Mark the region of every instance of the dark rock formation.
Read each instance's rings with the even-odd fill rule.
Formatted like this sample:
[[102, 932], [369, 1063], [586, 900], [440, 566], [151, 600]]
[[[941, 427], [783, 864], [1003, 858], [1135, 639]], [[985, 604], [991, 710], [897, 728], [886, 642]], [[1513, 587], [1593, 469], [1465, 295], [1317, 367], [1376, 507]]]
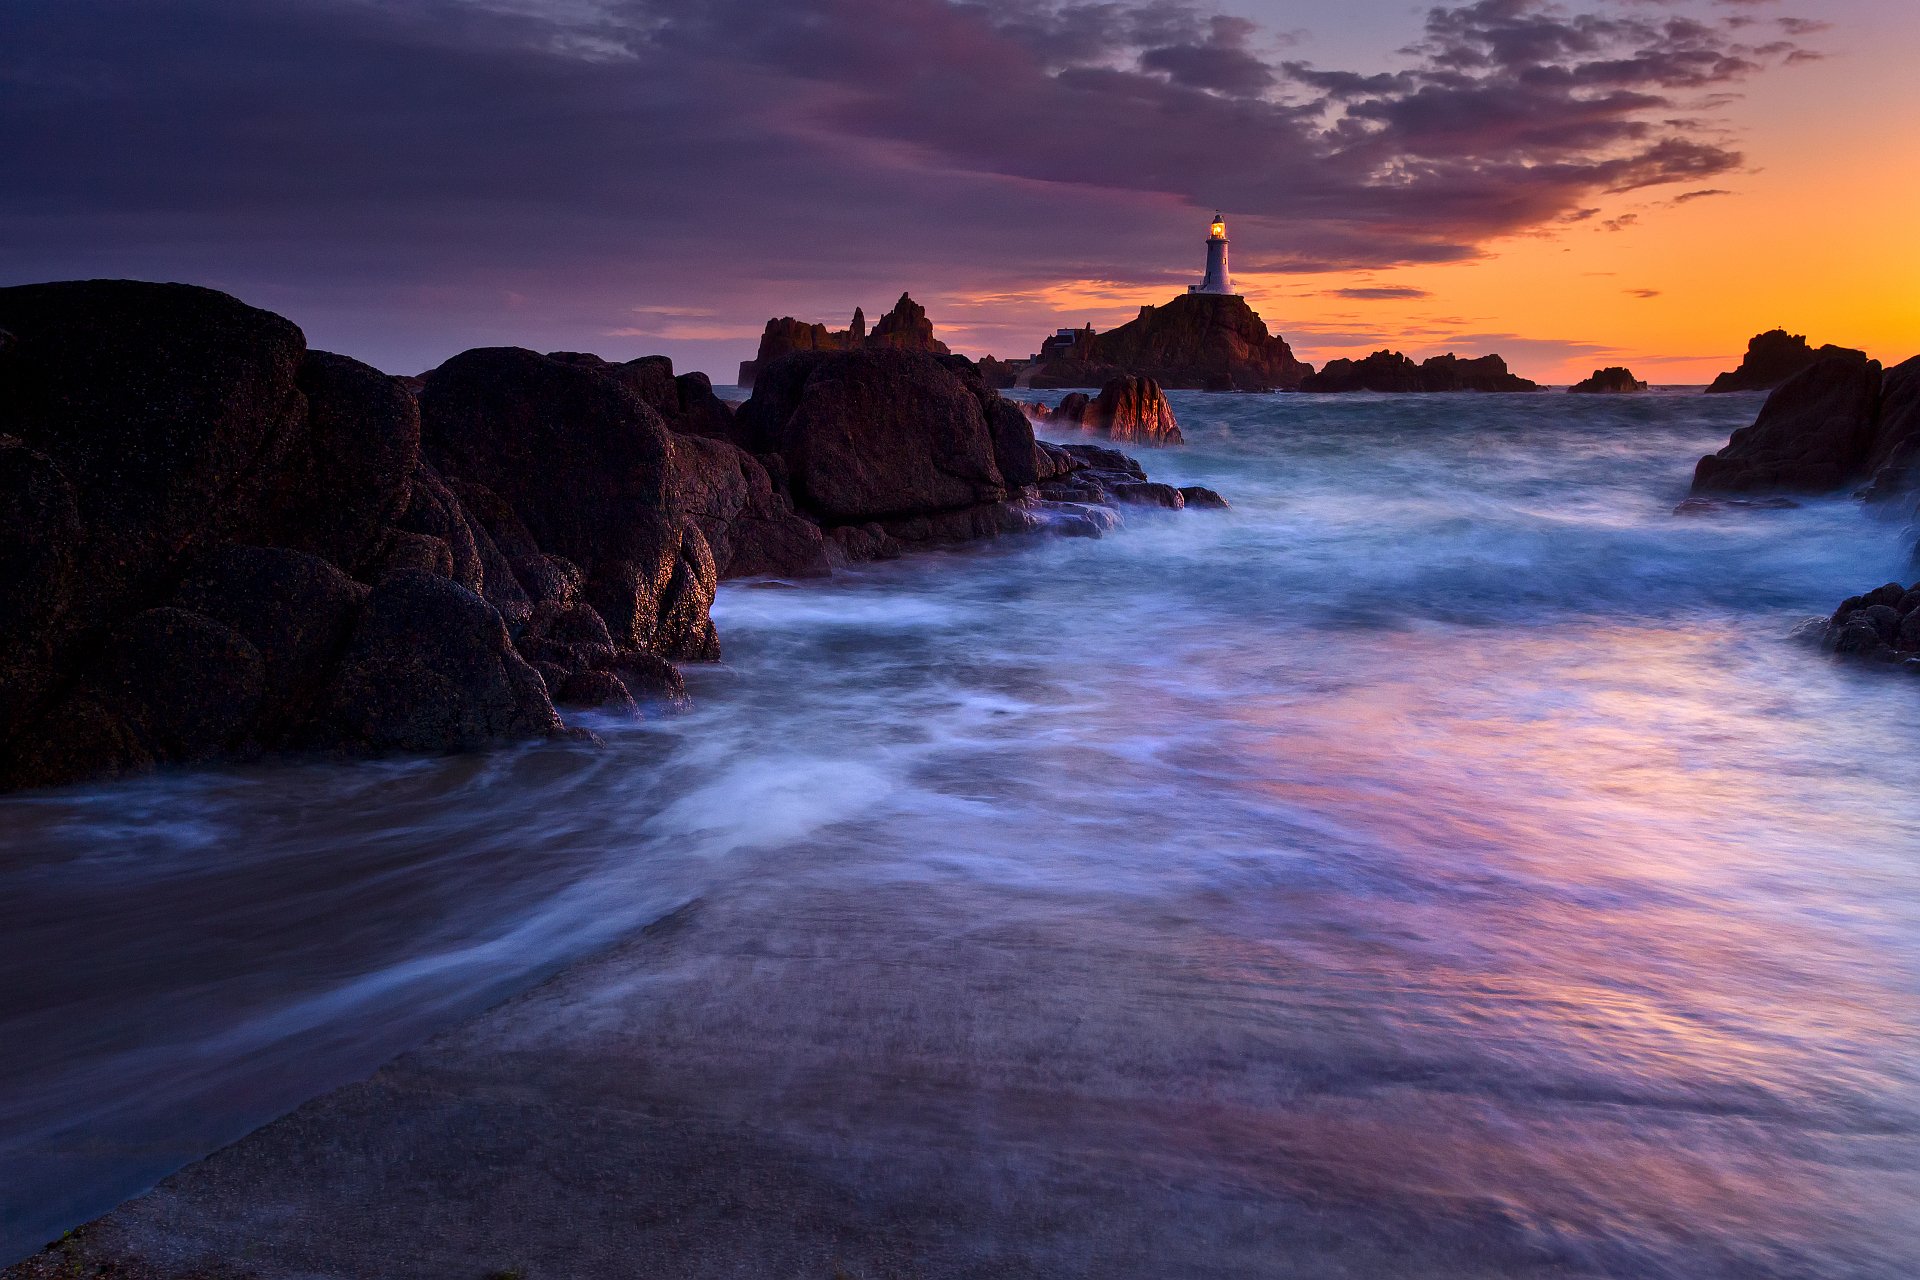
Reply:
[[740, 440], [752, 453], [778, 454], [785, 463], [795, 502], [827, 526], [907, 520], [1001, 504], [1010, 496], [979, 399], [964, 380], [931, 357], [906, 350], [791, 355], [769, 367], [735, 418]]
[[1184, 444], [1184, 439], [1172, 410], [1159, 385], [1150, 378], [1126, 377], [1107, 382], [1096, 399], [1086, 406], [1080, 418], [1081, 427], [1104, 435], [1116, 442], [1161, 446]]
[[1882, 379], [1880, 399], [1877, 408], [1873, 447], [1866, 461], [1870, 479], [1863, 496], [1872, 502], [1884, 501], [1920, 493], [1920, 357], [1912, 358], [1886, 371]]
[[1754, 424], [1735, 431], [1725, 449], [1699, 460], [1693, 487], [1697, 493], [1782, 491], [1814, 493], [1835, 490], [1867, 478], [1878, 434], [1883, 377], [1880, 365], [1856, 354], [1821, 359], [1787, 381], [1769, 396]]
[[1828, 652], [1871, 661], [1898, 664], [1920, 675], [1920, 583], [1911, 588], [1890, 582], [1870, 592], [1847, 599], [1835, 611], [1820, 634], [1822, 645]]
[[[442, 752], [565, 733], [554, 702], [631, 715], [644, 703], [683, 703], [686, 686], [670, 660], [717, 657], [710, 607], [721, 576], [824, 573], [830, 563], [897, 555], [904, 545], [963, 540], [1046, 526], [1095, 536], [1117, 524], [1116, 501], [1182, 506], [1184, 493], [1151, 483], [1123, 454], [1079, 455], [1034, 440], [1029, 422], [963, 358], [899, 349], [927, 338], [923, 314], [903, 306], [870, 351], [797, 354], [778, 361], [737, 419], [700, 375], [675, 376], [664, 358], [614, 364], [589, 355], [500, 348], [465, 352], [411, 385], [345, 358], [312, 351], [289, 322], [209, 290], [117, 281], [0, 289], [0, 790], [56, 784], [162, 766], [297, 750]], [[1041, 485], [1065, 486], [1072, 499], [1049, 502]]]
[[1115, 378], [1129, 376], [1150, 378], [1166, 389], [1251, 390], [1295, 389], [1313, 369], [1295, 358], [1285, 339], [1270, 333], [1262, 319], [1240, 295], [1182, 294], [1164, 305], [1143, 308], [1136, 319], [1101, 335], [1083, 329], [1065, 346], [1049, 341], [1027, 383], [1035, 388], [1101, 386]]
[[542, 677], [516, 652], [501, 617], [483, 599], [453, 581], [419, 570], [400, 570], [385, 577], [372, 591], [305, 744], [361, 752], [433, 752], [467, 750], [504, 740], [547, 736], [561, 728]]
[[1629, 369], [1617, 365], [1596, 370], [1590, 377], [1570, 387], [1569, 392], [1583, 394], [1626, 394], [1647, 391], [1648, 384], [1637, 379]]
[[1738, 369], [1720, 374], [1708, 388], [1709, 393], [1773, 390], [1822, 359], [1840, 359], [1865, 360], [1865, 352], [1829, 345], [1814, 350], [1803, 335], [1790, 335], [1780, 328], [1757, 335], [1751, 339], [1745, 356]]
[[933, 327], [924, 309], [904, 291], [894, 306], [868, 333], [863, 313], [857, 307], [848, 330], [833, 331], [820, 324], [811, 324], [788, 317], [770, 319], [763, 333], [755, 359], [741, 363], [737, 383], [744, 387], [753, 386], [761, 372], [783, 357], [798, 352], [838, 352], [880, 349], [915, 351], [931, 355], [950, 355], [948, 347], [933, 337]]
[[1300, 391], [1318, 393], [1382, 392], [1387, 393], [1516, 392], [1538, 390], [1538, 384], [1510, 373], [1503, 359], [1496, 354], [1465, 360], [1449, 353], [1416, 364], [1402, 353], [1382, 350], [1357, 361], [1347, 359], [1333, 360], [1300, 384]]

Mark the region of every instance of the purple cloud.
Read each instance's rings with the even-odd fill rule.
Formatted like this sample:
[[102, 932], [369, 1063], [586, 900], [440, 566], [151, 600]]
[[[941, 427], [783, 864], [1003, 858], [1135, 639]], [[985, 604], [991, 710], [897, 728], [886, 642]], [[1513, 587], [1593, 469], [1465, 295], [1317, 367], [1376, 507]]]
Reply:
[[[482, 0], [173, 0], [11, 0], [0, 12], [0, 280], [121, 273], [206, 280], [295, 315], [318, 340], [409, 370], [473, 342], [512, 341], [637, 353], [647, 342], [724, 367], [739, 343], [677, 334], [732, 333], [780, 310], [839, 318], [857, 303], [882, 306], [903, 287], [952, 301], [1082, 279], [1177, 288], [1198, 249], [1177, 234], [1217, 205], [1234, 217], [1236, 267], [1305, 272], [1465, 260], [1494, 238], [1581, 216], [1599, 195], [1710, 180], [1741, 166], [1714, 123], [1696, 121], [1702, 96], [1802, 52], [1788, 43], [1748, 47], [1730, 22], [1502, 0], [1434, 8], [1401, 70], [1367, 76], [1282, 60], [1253, 25], [1168, 0], [1060, 4], [1037, 0], [588, 0], [543, 5]], [[701, 309], [701, 324], [635, 324], [635, 307]]]

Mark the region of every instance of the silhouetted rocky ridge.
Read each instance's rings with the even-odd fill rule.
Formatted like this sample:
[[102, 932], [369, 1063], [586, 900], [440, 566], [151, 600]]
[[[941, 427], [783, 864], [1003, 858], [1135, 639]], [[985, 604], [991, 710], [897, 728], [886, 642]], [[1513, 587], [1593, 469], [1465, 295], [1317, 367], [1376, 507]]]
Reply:
[[1242, 296], [1190, 293], [1158, 306], [1143, 306], [1137, 318], [1104, 334], [1085, 329], [1048, 339], [1028, 368], [994, 367], [999, 386], [1011, 386], [1017, 377], [1023, 385], [1039, 388], [1100, 386], [1126, 376], [1151, 379], [1165, 389], [1266, 391], [1297, 388], [1313, 367], [1295, 358], [1285, 339], [1273, 334]]
[[1498, 354], [1464, 360], [1452, 354], [1437, 356], [1417, 364], [1402, 353], [1382, 350], [1357, 361], [1346, 359], [1333, 360], [1300, 384], [1300, 391], [1315, 393], [1381, 392], [1385, 393], [1518, 392], [1539, 390], [1538, 384], [1512, 374]]
[[1629, 394], [1647, 391], [1648, 384], [1637, 379], [1628, 368], [1617, 366], [1598, 369], [1586, 379], [1569, 387], [1569, 392], [1579, 394]]
[[1780, 328], [1759, 334], [1752, 338], [1742, 362], [1736, 369], [1718, 375], [1708, 389], [1708, 393], [1724, 393], [1773, 390], [1823, 359], [1865, 359], [1864, 352], [1832, 345], [1814, 349], [1803, 335], [1791, 335]]
[[1734, 431], [1727, 446], [1698, 462], [1693, 488], [1696, 493], [1821, 493], [1862, 485], [1862, 495], [1877, 502], [1905, 496], [1920, 488], [1920, 356], [1888, 371], [1856, 351], [1821, 358], [1770, 393], [1753, 425]]
[[[709, 611], [720, 580], [759, 575], [803, 577], [920, 546], [1036, 529], [1094, 537], [1118, 524], [1118, 502], [1173, 506], [1129, 459], [1038, 443], [1023, 412], [986, 386], [969, 360], [893, 347], [782, 356], [736, 416], [700, 374], [677, 375], [661, 356], [616, 364], [591, 355], [493, 347], [465, 352], [418, 379], [398, 379], [345, 357], [310, 350], [292, 322], [207, 288], [95, 280], [0, 289], [0, 789], [53, 785], [174, 765], [310, 751], [353, 755], [466, 750], [509, 741], [573, 735], [556, 706], [628, 713], [685, 700], [677, 662], [714, 660], [721, 648]], [[921, 329], [910, 315], [891, 331], [910, 346]]]
[[825, 352], [885, 349], [916, 351], [933, 355], [950, 355], [949, 347], [933, 337], [933, 326], [924, 308], [905, 292], [869, 333], [862, 310], [857, 307], [847, 330], [828, 330], [825, 325], [783, 317], [768, 320], [755, 359], [741, 363], [737, 385], [751, 388], [761, 372], [783, 357], [798, 352]]

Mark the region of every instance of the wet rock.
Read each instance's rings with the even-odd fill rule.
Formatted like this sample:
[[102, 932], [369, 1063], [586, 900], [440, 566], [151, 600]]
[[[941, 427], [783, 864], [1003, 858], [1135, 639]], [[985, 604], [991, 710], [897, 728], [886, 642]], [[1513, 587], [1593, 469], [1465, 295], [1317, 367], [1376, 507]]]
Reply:
[[1759, 334], [1751, 339], [1745, 355], [1738, 369], [1720, 374], [1708, 388], [1709, 393], [1773, 390], [1824, 359], [1839, 359], [1855, 363], [1864, 362], [1864, 352], [1830, 345], [1814, 350], [1803, 335], [1789, 335], [1785, 330], [1776, 329]]
[[878, 523], [869, 522], [861, 525], [841, 525], [828, 533], [828, 551], [834, 562], [839, 565], [899, 558], [903, 553], [903, 546]]
[[415, 570], [399, 570], [384, 577], [371, 593], [307, 740], [308, 745], [360, 752], [440, 752], [469, 750], [510, 740], [547, 737], [560, 727], [542, 677], [515, 652], [500, 614], [475, 593], [446, 578]]
[[543, 604], [570, 605], [580, 601], [584, 589], [585, 577], [579, 567], [562, 557], [534, 554], [511, 562], [512, 571], [533, 604], [535, 614]]
[[1204, 486], [1182, 486], [1179, 490], [1187, 508], [1226, 510], [1230, 508], [1229, 502], [1217, 492]]
[[1095, 400], [1086, 406], [1080, 420], [1083, 429], [1099, 432], [1118, 442], [1162, 446], [1183, 444], [1184, 440], [1171, 409], [1158, 383], [1149, 378], [1125, 377], [1108, 382]]
[[228, 545], [210, 552], [192, 565], [175, 594], [173, 604], [221, 625], [248, 642], [260, 657], [263, 678], [258, 736], [265, 745], [278, 746], [291, 727], [303, 720], [343, 651], [369, 590], [318, 556], [283, 548]]
[[932, 357], [909, 351], [879, 350], [820, 355], [792, 354], [763, 372], [752, 397], [735, 416], [736, 429], [751, 452], [779, 454], [786, 463], [795, 503], [828, 526], [916, 518], [1004, 501], [1009, 488], [994, 458], [993, 441], [979, 402], [965, 382]]
[[1167, 484], [1156, 482], [1122, 481], [1110, 486], [1110, 491], [1117, 500], [1137, 505], [1155, 506], [1173, 510], [1183, 509], [1185, 502], [1184, 496], [1179, 489]]
[[1885, 371], [1882, 381], [1874, 443], [1866, 466], [1872, 477], [1863, 495], [1871, 502], [1883, 502], [1920, 493], [1920, 356]]
[[562, 706], [598, 710], [608, 714], [634, 716], [639, 714], [639, 707], [624, 682], [614, 672], [588, 669], [570, 674], [563, 681], [555, 701]]
[[764, 466], [751, 455], [726, 440], [676, 435], [671, 444], [674, 480], [672, 492], [677, 508], [698, 525], [706, 538], [720, 579], [767, 575], [810, 577], [828, 573], [824, 535], [818, 526], [798, 516], [784, 494], [776, 491]]
[[1077, 427], [1081, 425], [1089, 405], [1093, 402], [1085, 392], [1070, 392], [1048, 414], [1049, 421], [1059, 425]]
[[1877, 409], [1881, 386], [1881, 368], [1877, 362], [1850, 357], [1822, 359], [1787, 381], [1770, 395], [1754, 424], [1734, 432], [1727, 447], [1700, 460], [1693, 485], [1695, 492], [1745, 492], [1775, 490], [1814, 493], [1836, 490], [1863, 477], [1874, 444]]
[[462, 353], [430, 374], [422, 398], [423, 447], [428, 458], [449, 477], [484, 485], [509, 505], [544, 552], [565, 556], [586, 574], [588, 597], [603, 614], [620, 643], [653, 647], [672, 657], [701, 658], [718, 654], [717, 639], [704, 613], [712, 598], [714, 570], [707, 542], [672, 502], [669, 432], [660, 416], [627, 386], [592, 367], [560, 361], [518, 348], [487, 348]]
[[382, 551], [387, 530], [409, 505], [419, 450], [419, 413], [415, 397], [396, 379], [355, 360], [323, 352], [308, 352], [299, 367], [295, 383], [307, 401], [307, 426], [290, 451], [272, 489], [263, 541], [316, 555], [355, 573], [369, 567]]

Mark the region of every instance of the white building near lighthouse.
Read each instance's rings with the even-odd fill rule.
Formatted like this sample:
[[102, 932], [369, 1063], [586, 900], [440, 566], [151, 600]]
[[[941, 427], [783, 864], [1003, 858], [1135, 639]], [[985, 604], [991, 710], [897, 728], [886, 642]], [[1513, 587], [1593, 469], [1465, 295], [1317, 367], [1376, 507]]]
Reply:
[[1217, 211], [1212, 221], [1206, 245], [1206, 265], [1203, 280], [1199, 285], [1189, 286], [1189, 293], [1233, 295], [1228, 266], [1228, 240], [1223, 216]]

